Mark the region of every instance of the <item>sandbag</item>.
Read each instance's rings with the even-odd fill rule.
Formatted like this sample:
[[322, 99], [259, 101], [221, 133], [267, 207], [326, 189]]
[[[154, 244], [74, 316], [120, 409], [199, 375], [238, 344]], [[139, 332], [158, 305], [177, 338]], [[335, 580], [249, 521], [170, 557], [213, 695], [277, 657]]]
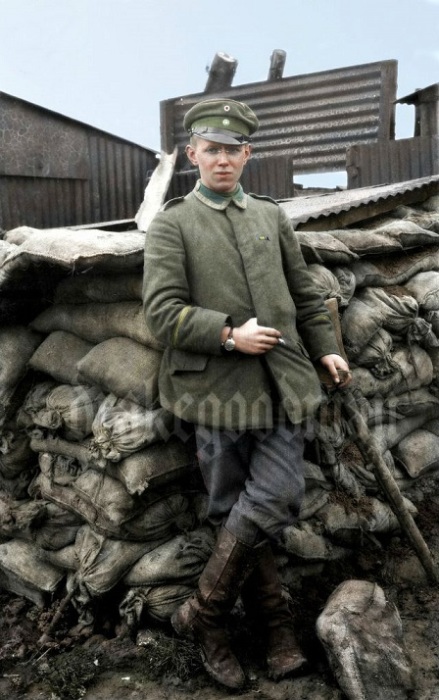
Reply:
[[77, 365], [80, 360], [87, 355], [94, 345], [71, 333], [59, 330], [51, 332], [33, 354], [29, 361], [29, 366], [35, 370], [47, 374], [62, 384], [66, 384], [77, 385], [83, 383], [79, 376]]
[[193, 518], [188, 511], [189, 501], [183, 494], [173, 494], [163, 497], [152, 495], [149, 501], [134, 498], [126, 491], [121, 483], [105, 474], [89, 469], [81, 474], [67, 486], [62, 486], [55, 483], [43, 473], [38, 474], [30, 489], [30, 495], [40, 495], [78, 514], [90, 525], [101, 534], [118, 539], [144, 541], [156, 540], [167, 536], [172, 532], [193, 525]]
[[93, 344], [97, 344], [114, 337], [128, 337], [144, 345], [158, 349], [163, 349], [163, 347], [150, 332], [146, 325], [142, 304], [139, 300], [121, 302], [70, 304], [54, 304], [43, 311], [30, 324], [32, 329], [47, 334], [56, 330], [62, 330], [72, 333]]
[[411, 432], [396, 444], [392, 450], [395, 461], [400, 467], [406, 471], [411, 478], [417, 478], [439, 467], [439, 425], [437, 420], [424, 423], [422, 427]]
[[108, 462], [105, 469], [109, 475], [120, 480], [130, 495], [140, 495], [148, 488], [162, 487], [178, 478], [193, 471], [196, 465], [195, 445], [191, 442], [184, 442], [174, 436], [165, 442], [161, 441], [127, 456], [117, 463]]
[[[317, 517], [323, 523], [326, 534], [340, 544], [350, 547], [355, 547], [363, 533], [391, 533], [400, 531], [400, 524], [390, 505], [370, 496], [365, 498], [354, 508], [348, 510], [341, 503], [329, 503], [319, 511]], [[404, 496], [404, 501], [410, 513], [415, 516], [418, 509]]]
[[330, 561], [339, 560], [347, 557], [351, 553], [349, 549], [335, 545], [329, 540], [314, 530], [316, 529], [309, 523], [300, 523], [300, 525], [287, 526], [283, 531], [282, 538], [282, 546], [288, 553], [296, 557], [309, 561]]
[[194, 586], [185, 584], [172, 584], [172, 585], [137, 587], [130, 589], [121, 602], [119, 606], [119, 613], [121, 618], [129, 629], [137, 629], [142, 623], [149, 618], [157, 622], [162, 623], [168, 622], [174, 612], [194, 591]]
[[407, 295], [400, 296], [379, 288], [367, 288], [357, 292], [344, 312], [341, 319], [341, 326], [346, 352], [349, 358], [355, 361], [357, 357], [378, 331], [383, 328], [389, 332], [398, 336], [407, 335], [409, 330], [416, 322], [418, 311], [418, 305], [415, 299]]
[[29, 360], [42, 341], [43, 336], [23, 326], [11, 326], [4, 328], [0, 328], [0, 398], [4, 389], [15, 387], [25, 374], [27, 370]]
[[134, 401], [147, 408], [156, 408], [158, 404], [158, 376], [162, 355], [160, 351], [145, 346], [129, 338], [117, 337], [103, 342], [92, 348], [77, 364], [78, 376], [80, 381], [98, 386], [106, 393], [111, 393], [120, 398]]
[[321, 291], [323, 298], [327, 299], [330, 298], [335, 298], [340, 305], [341, 300], [341, 294], [340, 285], [336, 276], [332, 272], [332, 271], [322, 265], [314, 264], [308, 265], [308, 270], [316, 287]]
[[91, 229], [76, 230], [67, 228], [39, 229], [28, 227], [20, 227], [4, 235], [7, 242], [19, 242], [15, 251], [6, 257], [0, 270], [0, 285], [34, 265], [48, 263], [76, 272], [93, 268], [102, 272], [111, 271], [140, 270], [143, 263], [144, 243], [144, 234], [132, 230], [120, 232]]
[[46, 517], [45, 502], [36, 502], [32, 500], [16, 500], [4, 493], [0, 493], [0, 534], [1, 538], [13, 539], [18, 537], [21, 539], [29, 538], [29, 533], [36, 527], [42, 524]]
[[0, 435], [0, 472], [5, 478], [10, 479], [14, 478], [24, 471], [33, 468], [35, 464], [35, 456], [32, 451], [30, 445], [30, 438], [25, 432], [14, 430], [4, 430]]
[[73, 549], [69, 547], [65, 553], [45, 553], [45, 559], [61, 568], [63, 562], [76, 571], [76, 580], [92, 596], [100, 596], [112, 589], [144, 554], [153, 550], [163, 544], [163, 539], [149, 542], [131, 542], [108, 538], [96, 532], [88, 525], [84, 525], [78, 530]]
[[416, 415], [423, 415], [425, 420], [432, 418], [439, 413], [439, 398], [429, 391], [429, 387], [422, 387], [420, 388], [398, 394], [385, 397], [374, 397], [369, 402], [369, 410], [367, 422], [370, 426], [375, 425], [379, 425], [383, 423], [396, 422], [404, 418]]
[[169, 436], [173, 421], [173, 415], [161, 407], [153, 409], [146, 408], [130, 400], [117, 398], [114, 394], [109, 394], [102, 401], [91, 425], [93, 436], [90, 446], [93, 458], [98, 462], [102, 459], [117, 462], [126, 456], [161, 439], [165, 439]]
[[383, 255], [376, 259], [367, 259], [354, 262], [351, 268], [356, 280], [357, 287], [374, 287], [400, 285], [404, 284], [417, 273], [430, 270], [439, 270], [439, 250], [436, 248], [430, 248], [403, 254]]
[[195, 584], [212, 552], [216, 538], [213, 530], [208, 527], [201, 527], [188, 533], [178, 535], [141, 557], [124, 577], [124, 584], [130, 587], [136, 586], [163, 585], [175, 583]]
[[356, 286], [357, 285], [355, 276], [351, 269], [347, 267], [337, 266], [332, 268], [332, 272], [336, 277], [338, 281], [340, 289], [340, 306], [344, 307], [348, 305], [355, 292]]
[[92, 302], [100, 302], [104, 303], [125, 301], [142, 300], [142, 292], [143, 276], [141, 272], [136, 272], [114, 275], [95, 274], [93, 270], [79, 275], [71, 275], [60, 281], [55, 289], [53, 300], [55, 304], [82, 304]]
[[356, 364], [364, 367], [368, 367], [373, 375], [378, 378], [386, 377], [399, 369], [393, 360], [391, 353], [393, 349], [393, 339], [390, 333], [383, 328], [378, 328], [364, 347], [360, 351], [355, 359]]
[[340, 265], [348, 265], [357, 260], [359, 256], [353, 252], [342, 242], [338, 240], [328, 232], [296, 231], [296, 235], [300, 244], [302, 253], [307, 264]]
[[332, 670], [343, 692], [349, 700], [407, 700], [409, 691], [413, 688], [410, 661], [404, 647], [402, 623], [397, 609], [393, 603], [386, 599], [384, 591], [373, 582], [350, 580], [340, 584], [330, 596], [316, 623], [317, 634], [326, 652]]
[[376, 378], [367, 368], [359, 367], [354, 367], [352, 371], [354, 386], [367, 398], [377, 395], [384, 396], [401, 393], [431, 384], [433, 377], [433, 365], [427, 352], [418, 346], [414, 345], [410, 348], [405, 346], [398, 348], [392, 355], [392, 359], [399, 369], [395, 373], [384, 378]]
[[417, 301], [422, 310], [439, 310], [439, 271], [430, 269], [429, 271], [419, 272], [406, 282], [405, 286], [409, 292]]
[[19, 409], [17, 412], [16, 421], [18, 428], [31, 428], [34, 424], [34, 416], [41, 410], [45, 408], [47, 396], [57, 384], [52, 378], [47, 380], [38, 382], [27, 392]]
[[63, 549], [75, 541], [78, 530], [83, 524], [83, 520], [77, 514], [48, 501], [45, 501], [45, 518], [38, 528], [35, 528], [32, 532], [32, 540], [41, 550], [56, 551]]
[[0, 429], [8, 418], [14, 402], [14, 397], [18, 394], [19, 385], [27, 373], [29, 360], [41, 342], [42, 336], [23, 326], [16, 325], [0, 329]]
[[51, 564], [43, 561], [39, 548], [31, 543], [15, 539], [0, 545], [0, 587], [27, 598], [39, 606], [44, 608], [60, 586], [64, 576], [63, 572]]
[[81, 441], [92, 432], [92, 425], [99, 407], [104, 399], [104, 394], [96, 387], [79, 385], [75, 386], [64, 384], [52, 388], [46, 397], [45, 406], [33, 414], [35, 424], [49, 429], [53, 431], [59, 431], [68, 440]]

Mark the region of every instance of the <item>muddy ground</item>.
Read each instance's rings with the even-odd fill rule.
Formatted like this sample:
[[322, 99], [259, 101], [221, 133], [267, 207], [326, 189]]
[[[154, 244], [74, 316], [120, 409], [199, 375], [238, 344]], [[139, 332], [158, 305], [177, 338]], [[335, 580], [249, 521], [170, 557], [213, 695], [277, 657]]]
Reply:
[[[128, 632], [122, 628], [116, 614], [117, 604], [114, 593], [96, 607], [96, 629], [76, 631], [77, 614], [70, 605], [66, 606], [49, 640], [41, 639], [57, 611], [58, 602], [50, 609], [40, 609], [27, 599], [0, 590], [1, 621], [0, 626], [0, 696], [1, 700], [144, 700], [220, 700], [238, 697], [242, 700], [339, 700], [345, 699], [335, 679], [324, 651], [316, 636], [315, 623], [329, 596], [339, 583], [351, 578], [374, 581], [384, 589], [387, 599], [396, 605], [403, 622], [405, 648], [412, 665], [414, 686], [409, 697], [415, 700], [439, 700], [439, 586], [427, 582], [424, 571], [407, 540], [399, 532], [379, 541], [366, 538], [360, 542], [351, 560], [326, 564], [322, 571], [302, 579], [300, 584], [291, 590], [298, 635], [310, 662], [307, 673], [300, 677], [274, 682], [265, 677], [261, 643], [251, 624], [241, 615], [239, 605], [234, 613], [231, 633], [237, 653], [249, 675], [249, 686], [240, 693], [229, 692], [216, 685], [205, 673], [194, 646], [175, 637], [170, 629], [149, 623], [144, 629]], [[426, 480], [416, 496], [419, 513], [417, 524], [435, 559], [439, 562], [439, 478]]]

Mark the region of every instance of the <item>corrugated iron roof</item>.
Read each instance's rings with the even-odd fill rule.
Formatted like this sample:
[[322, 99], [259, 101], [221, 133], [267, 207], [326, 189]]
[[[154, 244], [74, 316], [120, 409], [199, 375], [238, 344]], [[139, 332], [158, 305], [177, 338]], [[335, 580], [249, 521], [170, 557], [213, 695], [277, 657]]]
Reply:
[[297, 229], [318, 230], [328, 230], [344, 226], [385, 213], [401, 204], [408, 204], [422, 201], [435, 194], [439, 193], [439, 175], [416, 179], [399, 183], [332, 192], [319, 195], [297, 197], [290, 200], [281, 201], [280, 204]]

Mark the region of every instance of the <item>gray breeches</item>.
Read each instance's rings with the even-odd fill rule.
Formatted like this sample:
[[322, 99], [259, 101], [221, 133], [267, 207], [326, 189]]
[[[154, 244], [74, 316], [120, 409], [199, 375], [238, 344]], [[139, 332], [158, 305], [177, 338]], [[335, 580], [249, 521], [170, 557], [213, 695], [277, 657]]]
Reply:
[[304, 433], [302, 426], [283, 423], [275, 428], [244, 431], [218, 430], [200, 426], [196, 427], [197, 452], [201, 471], [208, 494], [208, 517], [215, 524], [224, 523], [229, 530], [244, 543], [253, 546], [266, 537], [279, 541], [285, 527], [296, 522], [305, 490], [303, 461]]

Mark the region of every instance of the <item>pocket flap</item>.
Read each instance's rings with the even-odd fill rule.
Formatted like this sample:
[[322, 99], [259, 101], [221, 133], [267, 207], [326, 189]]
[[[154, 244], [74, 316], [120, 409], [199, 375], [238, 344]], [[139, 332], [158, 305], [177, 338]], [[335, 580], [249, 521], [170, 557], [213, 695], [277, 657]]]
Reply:
[[199, 371], [203, 371], [206, 367], [209, 358], [207, 355], [195, 353], [191, 353], [175, 349], [170, 349], [168, 360], [169, 371], [172, 375], [178, 372]]

